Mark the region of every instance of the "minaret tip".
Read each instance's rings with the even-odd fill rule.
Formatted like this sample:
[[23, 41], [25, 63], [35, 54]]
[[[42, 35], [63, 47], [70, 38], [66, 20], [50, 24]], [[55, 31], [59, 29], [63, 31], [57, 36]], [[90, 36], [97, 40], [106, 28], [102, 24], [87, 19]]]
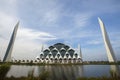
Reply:
[[98, 21], [100, 25], [100, 26], [105, 24], [103, 22], [98, 16]]
[[20, 21], [18, 19], [17, 25], [19, 25]]
[[43, 52], [44, 48], [44, 44], [42, 44], [41, 47], [41, 52]]
[[98, 21], [101, 22], [103, 21], [99, 18], [101, 17], [98, 17]]
[[100, 17], [98, 17], [98, 20], [100, 20]]

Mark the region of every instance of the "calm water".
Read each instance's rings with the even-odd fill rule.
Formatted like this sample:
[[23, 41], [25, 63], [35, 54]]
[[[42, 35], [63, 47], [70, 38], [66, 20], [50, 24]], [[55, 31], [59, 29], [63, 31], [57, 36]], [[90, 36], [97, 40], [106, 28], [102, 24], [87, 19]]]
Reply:
[[51, 65], [43, 66], [34, 66], [18, 65], [12, 65], [10, 69], [7, 74], [7, 77], [15, 76], [14, 77], [28, 76], [28, 73], [30, 73], [30, 71], [34, 71], [34, 76], [38, 76], [40, 74], [44, 71], [48, 71], [50, 74], [51, 79], [67, 79], [65, 80], [69, 79], [73, 79], [73, 80], [78, 78], [79, 77], [94, 77], [107, 76], [111, 76], [110, 71], [112, 70], [114, 72], [118, 71], [118, 66], [112, 65], [70, 65], [72, 66], [68, 65], [63, 65], [55, 66]]

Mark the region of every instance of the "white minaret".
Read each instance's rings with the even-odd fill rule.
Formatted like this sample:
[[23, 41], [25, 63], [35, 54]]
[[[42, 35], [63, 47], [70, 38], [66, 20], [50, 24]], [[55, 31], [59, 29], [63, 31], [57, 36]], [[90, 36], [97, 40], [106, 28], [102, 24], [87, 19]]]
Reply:
[[11, 60], [11, 56], [14, 44], [17, 32], [18, 28], [19, 22], [18, 22], [15, 27], [12, 34], [9, 44], [6, 51], [5, 55], [3, 59], [3, 62], [10, 62]]
[[44, 45], [42, 43], [41, 47], [41, 51], [42, 53], [44, 49]]
[[105, 28], [104, 25], [104, 24], [100, 18], [98, 18], [98, 19], [102, 33], [102, 34], [104, 41], [105, 47], [106, 49], [109, 62], [116, 62], [116, 60], [113, 49], [111, 45], [110, 41]]
[[82, 53], [81, 48], [79, 43], [78, 46], [78, 54], [82, 60]]

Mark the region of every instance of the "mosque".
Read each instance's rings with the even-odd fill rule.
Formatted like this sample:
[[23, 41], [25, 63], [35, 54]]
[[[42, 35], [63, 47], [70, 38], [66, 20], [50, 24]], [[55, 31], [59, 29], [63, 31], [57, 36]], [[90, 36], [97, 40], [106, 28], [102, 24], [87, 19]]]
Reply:
[[44, 50], [42, 46], [42, 48], [40, 54], [37, 58], [37, 60], [41, 61], [39, 62], [50, 63], [82, 63], [82, 55], [81, 50], [79, 45], [78, 44], [78, 49], [76, 50], [67, 45], [66, 45], [62, 43], [57, 43], [53, 45], [52, 45], [45, 49]]
[[[53, 45], [48, 47], [49, 48], [43, 49], [42, 47], [40, 54], [37, 58], [39, 61], [45, 63], [43, 62], [48, 63], [82, 63], [83, 59], [82, 61], [82, 55], [80, 47], [80, 45], [78, 45], [78, 49], [77, 50], [72, 48], [69, 46], [65, 44], [61, 43], [57, 43]], [[106, 30], [104, 24], [100, 18], [98, 18], [98, 22], [99, 22], [103, 38], [103, 39], [105, 46], [107, 54], [108, 60], [110, 62], [115, 62], [117, 61], [115, 57], [114, 51], [111, 44]], [[5, 55], [3, 59], [3, 62], [10, 62], [11, 60], [11, 56], [14, 45], [15, 40], [19, 24], [19, 22], [18, 22], [15, 27], [14, 29], [11, 37], [7, 48], [6, 51]]]

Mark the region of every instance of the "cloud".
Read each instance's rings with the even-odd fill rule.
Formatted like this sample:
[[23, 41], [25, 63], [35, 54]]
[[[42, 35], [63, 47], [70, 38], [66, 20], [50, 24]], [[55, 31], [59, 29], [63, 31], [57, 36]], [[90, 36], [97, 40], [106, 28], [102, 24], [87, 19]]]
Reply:
[[0, 25], [0, 58], [2, 59], [7, 48], [8, 42], [11, 35], [13, 29], [15, 25], [16, 22], [17, 24], [18, 19], [15, 14], [12, 13], [15, 13], [15, 7], [16, 9], [15, 4], [16, 6], [15, 1], [15, 0], [6, 1], [4, 0], [0, 0], [0, 20], [1, 18]]
[[[40, 32], [35, 30], [25, 28], [24, 30], [24, 28], [20, 28], [20, 30], [18, 27], [18, 31], [14, 46], [13, 51], [12, 57], [15, 57], [15, 59], [34, 59], [38, 54], [39, 56], [39, 54], [42, 44], [43, 44], [47, 45], [44, 43], [51, 40], [55, 40], [57, 38], [49, 33], [44, 32]], [[2, 49], [2, 53], [1, 51], [2, 58], [4, 55], [5, 51], [6, 51], [9, 40], [10, 39], [5, 40], [2, 38], [0, 39], [2, 43], [1, 42], [2, 46], [0, 46]], [[28, 56], [29, 54], [29, 58]]]
[[[23, 28], [19, 26], [18, 30], [17, 35], [14, 46], [13, 51], [12, 57], [15, 57], [17, 59], [33, 59], [39, 54], [41, 46], [43, 45], [41, 44], [45, 44], [46, 46], [45, 42], [52, 40], [54, 40], [57, 38], [51, 34], [46, 32], [42, 32], [31, 29], [25, 28]], [[1, 38], [1, 42], [2, 42], [1, 44], [5, 43], [4, 44], [4, 46], [1, 46], [3, 49], [1, 53], [2, 57], [4, 56], [5, 51], [6, 51], [9, 40], [10, 39], [4, 40], [4, 38]], [[29, 54], [29, 58], [28, 56]]]
[[8, 0], [10, 1], [4, 0], [0, 0], [0, 12], [5, 12], [3, 13], [8, 14], [14, 16], [15, 16], [17, 12], [16, 8], [17, 10], [17, 0]]
[[[41, 25], [48, 26], [54, 26], [58, 21], [60, 16], [59, 12], [59, 8], [56, 9], [56, 8], [51, 9], [53, 10], [47, 11], [43, 14], [42, 14], [41, 18], [42, 18], [40, 21]], [[40, 15], [39, 14], [39, 16], [40, 16]]]
[[46, 32], [42, 32], [31, 29], [27, 28], [20, 28], [18, 31], [18, 39], [22, 40], [20, 39], [29, 40], [41, 40], [39, 41], [43, 42], [56, 39], [56, 37], [51, 34]]
[[20, 16], [22, 21], [29, 26], [33, 25], [35, 29], [36, 28], [40, 28], [40, 30], [42, 26], [42, 28], [45, 27], [54, 27], [58, 21], [61, 13], [60, 12], [61, 8], [61, 4], [60, 6], [57, 0], [53, 0], [49, 1], [50, 0], [46, 0], [42, 1], [42, 0], [37, 1], [39, 0], [34, 1], [30, 0], [31, 1], [26, 0], [26, 2], [25, 0], [23, 4], [23, 1], [19, 1], [17, 2], [18, 8], [17, 6], [18, 11], [18, 15]]
[[94, 45], [98, 45], [102, 43], [102, 41], [100, 40], [90, 40], [85, 43], [87, 44]]
[[[119, 2], [119, 1], [110, 0], [108, 1], [109, 0], [104, 1], [106, 0], [102, 0], [96, 1], [98, 0], [87, 1], [89, 0], [85, 1], [83, 1], [85, 0], [81, 1], [82, 6], [85, 12], [89, 13], [98, 14], [111, 13], [117, 12], [120, 7]], [[93, 5], [93, 3], [94, 3], [94, 4]]]
[[[15, 48], [13, 52], [13, 56], [17, 58], [18, 59], [22, 59], [20, 58], [25, 59], [35, 59], [35, 57], [39, 55], [41, 48], [41, 47], [43, 43], [45, 47], [46, 46], [46, 42], [51, 40], [55, 40], [57, 38], [51, 34], [46, 32], [42, 32], [30, 29], [24, 28], [26, 29], [19, 29], [17, 38]], [[29, 54], [29, 58], [28, 56]], [[22, 44], [23, 43], [25, 44]], [[15, 54], [16, 53], [18, 54]], [[22, 56], [23, 55], [25, 56]]]
[[[112, 46], [113, 44], [113, 48], [120, 48], [120, 36], [119, 38], [120, 32], [116, 32], [118, 31], [110, 33], [109, 38], [111, 41]], [[113, 36], [115, 37], [112, 37]]]
[[[13, 27], [13, 26], [17, 20], [18, 19], [14, 16], [12, 16], [6, 13], [2, 12], [0, 12], [0, 20], [1, 18], [0, 25], [1, 30], [0, 28], [1, 36], [4, 32], [8, 32], [9, 33], [11, 29], [12, 31]], [[4, 35], [6, 35], [5, 33]]]
[[93, 16], [89, 14], [80, 14], [82, 13], [75, 15], [74, 19], [75, 27], [83, 27], [88, 26], [90, 18]]
[[[106, 14], [110, 14], [112, 15], [114, 13], [119, 12], [120, 4], [119, 6], [119, 1], [107, 0], [108, 1], [102, 0], [98, 1], [94, 0], [90, 1], [86, 0], [70, 1], [68, 0], [64, 1], [52, 0], [53, 1], [45, 0], [34, 0], [36, 1], [28, 0], [21, 1], [15, 0], [8, 0], [10, 1], [5, 0], [1, 0], [0, 3], [0, 20], [1, 18], [0, 25], [0, 33], [1, 31], [0, 38], [0, 47], [3, 49], [1, 53], [4, 53], [6, 49], [11, 35], [14, 27], [18, 20], [20, 20], [20, 25], [16, 39], [14, 48], [12, 57], [13, 56], [20, 59], [20, 58], [24, 58], [28, 59], [29, 57], [33, 59], [37, 55], [39, 54], [41, 45], [44, 44], [47, 46], [51, 43], [60, 42], [65, 42], [73, 46], [73, 47], [79, 43], [81, 43], [83, 47], [84, 47], [86, 51], [85, 53], [89, 53], [93, 51], [88, 49], [89, 47], [91, 50], [91, 46], [88, 45], [91, 45], [98, 46], [103, 43], [101, 34], [96, 27], [98, 26], [96, 20], [97, 22], [97, 16], [106, 16]], [[111, 41], [114, 47], [118, 49], [119, 47], [119, 38], [115, 38], [115, 37], [119, 37], [119, 35], [109, 35], [111, 39], [111, 36], [114, 37], [115, 39], [112, 38]], [[108, 16], [113, 19], [114, 16]], [[98, 52], [100, 51], [99, 49]]]
[[[51, 34], [47, 32], [39, 31], [29, 28], [26, 28], [22, 27], [23, 25], [24, 27], [23, 23], [22, 26], [21, 27], [21, 21], [20, 20], [20, 25], [18, 30], [17, 35], [14, 46], [13, 50], [12, 54], [13, 52], [12, 57], [13, 57], [17, 59], [34, 59], [38, 54], [39, 56], [40, 49], [42, 44], [43, 44], [47, 41], [56, 39], [56, 37]], [[11, 35], [13, 31], [14, 27], [18, 20], [18, 18], [15, 14], [14, 16], [5, 12], [6, 11], [0, 11], [0, 20], [1, 18], [0, 25], [0, 29], [1, 27], [0, 32], [1, 32], [0, 37], [0, 55], [1, 55], [0, 59], [3, 59], [3, 57], [7, 48]], [[29, 58], [28, 56], [29, 54]]]

